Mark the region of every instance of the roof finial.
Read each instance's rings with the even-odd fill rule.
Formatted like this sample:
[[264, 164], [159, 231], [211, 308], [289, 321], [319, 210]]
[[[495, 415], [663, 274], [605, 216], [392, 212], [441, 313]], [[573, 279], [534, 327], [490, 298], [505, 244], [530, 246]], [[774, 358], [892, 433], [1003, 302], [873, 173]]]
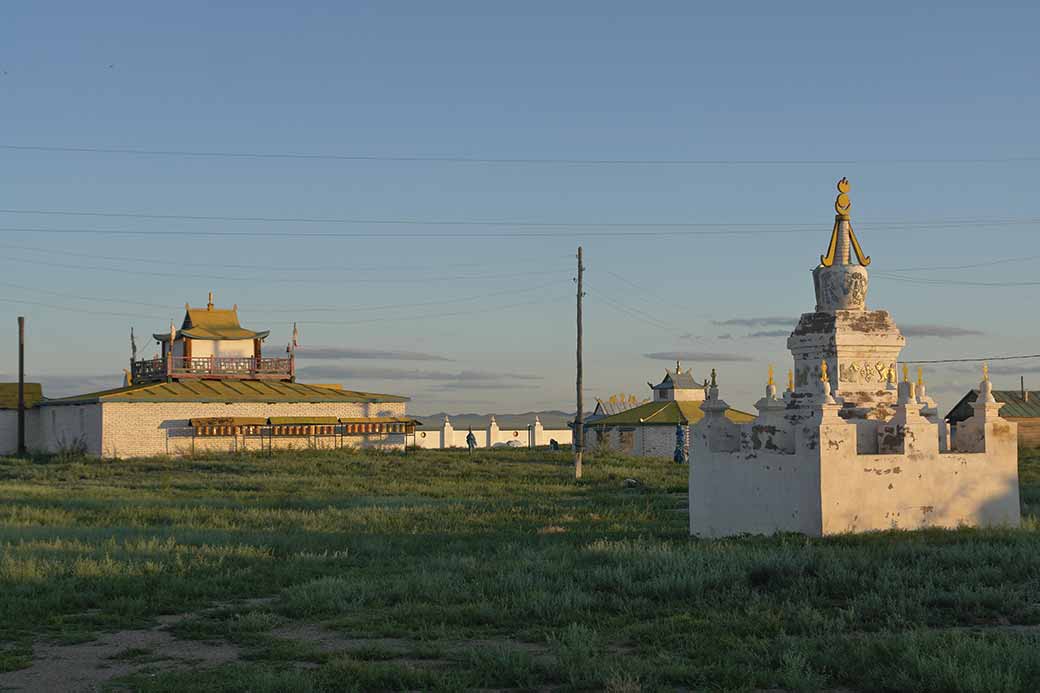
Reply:
[[918, 389], [924, 385], [923, 372], [923, 368], [920, 366], [918, 366], [917, 371], [917, 383]]
[[211, 290], [208, 295], [208, 299], [207, 310], [212, 311], [214, 307], [213, 298], [213, 293]]
[[789, 369], [788, 374], [788, 384], [787, 388], [790, 392], [794, 392], [794, 373], [793, 369]]
[[[821, 264], [826, 267], [832, 266], [837, 258], [841, 264], [848, 264], [848, 244], [850, 243], [859, 263], [864, 266], [870, 265], [871, 258], [864, 255], [852, 228], [850, 218], [851, 201], [848, 195], [851, 186], [847, 178], [843, 177], [836, 186], [839, 192], [834, 205], [836, 214], [835, 220], [827, 253], [821, 256]], [[847, 241], [845, 234], [847, 230]]]
[[774, 368], [772, 364], [769, 364], [768, 369], [768, 380], [767, 384], [771, 386], [774, 385]]
[[902, 367], [903, 381], [905, 382], [909, 382], [909, 368], [908, 364], [904, 362]]
[[829, 383], [828, 370], [827, 363], [825, 359], [821, 360], [820, 373], [820, 382]]
[[676, 373], [677, 375], [681, 373], [681, 367], [680, 362], [677, 358], [676, 365]]
[[983, 380], [985, 381], [989, 381], [989, 373], [988, 364], [984, 361], [982, 366]]
[[712, 367], [711, 374], [711, 387], [717, 387], [716, 376], [716, 369]]

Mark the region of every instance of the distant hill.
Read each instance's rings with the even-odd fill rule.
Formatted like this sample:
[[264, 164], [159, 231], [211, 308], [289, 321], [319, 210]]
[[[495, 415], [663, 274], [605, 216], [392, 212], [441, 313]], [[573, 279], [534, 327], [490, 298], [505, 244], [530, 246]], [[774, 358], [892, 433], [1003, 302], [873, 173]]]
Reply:
[[[524, 428], [531, 424], [537, 416], [545, 429], [562, 429], [567, 428], [568, 423], [573, 420], [575, 414], [556, 410], [550, 410], [515, 414], [494, 414], [499, 427], [504, 429], [517, 428]], [[475, 429], [487, 429], [491, 414], [466, 413], [462, 414], [447, 414], [442, 412], [425, 415], [419, 414], [413, 415], [422, 422], [420, 429], [440, 429], [446, 414], [450, 419], [454, 429], [465, 429], [471, 427]]]

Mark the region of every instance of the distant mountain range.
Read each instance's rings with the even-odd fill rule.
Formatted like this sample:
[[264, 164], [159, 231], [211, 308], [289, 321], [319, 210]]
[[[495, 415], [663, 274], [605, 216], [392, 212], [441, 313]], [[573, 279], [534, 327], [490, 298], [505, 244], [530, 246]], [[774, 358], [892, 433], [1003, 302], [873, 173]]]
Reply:
[[[532, 423], [537, 415], [545, 429], [564, 429], [568, 427], [568, 423], [573, 420], [575, 414], [557, 410], [535, 411], [518, 414], [494, 414], [499, 427], [505, 429], [525, 428]], [[457, 430], [471, 427], [478, 430], [487, 428], [491, 414], [466, 413], [462, 414], [448, 414], [442, 412], [425, 415], [420, 414], [412, 415], [423, 423], [418, 429], [440, 429], [443, 423], [444, 417], [448, 416], [453, 426]]]

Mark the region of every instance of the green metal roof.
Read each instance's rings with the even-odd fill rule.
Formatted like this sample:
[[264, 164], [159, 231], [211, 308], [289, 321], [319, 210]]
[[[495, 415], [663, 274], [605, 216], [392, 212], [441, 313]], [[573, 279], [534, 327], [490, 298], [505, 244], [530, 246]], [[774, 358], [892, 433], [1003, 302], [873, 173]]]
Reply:
[[[589, 423], [594, 426], [641, 425], [686, 425], [698, 422], [704, 415], [701, 408], [702, 401], [673, 401], [649, 402], [610, 416], [604, 417]], [[752, 421], [756, 416], [730, 408], [725, 413], [726, 417], [736, 423], [744, 423]]]
[[[1004, 404], [999, 413], [1002, 418], [1040, 418], [1040, 391], [1027, 391], [1028, 399], [1024, 398], [1021, 390], [993, 390], [993, 395], [996, 401]], [[946, 417], [948, 421], [957, 423], [973, 416], [974, 412], [971, 406], [978, 398], [978, 389], [972, 389], [950, 410]]]
[[280, 381], [234, 380], [193, 380], [144, 384], [45, 401], [46, 406], [57, 405], [114, 402], [153, 402], [157, 403], [180, 402], [231, 403], [243, 402], [256, 403], [319, 403], [324, 402], [383, 403], [408, 401], [408, 397], [361, 392]]
[[[17, 409], [18, 405], [18, 382], [12, 383], [0, 383], [0, 410], [5, 409]], [[26, 407], [29, 408], [34, 406], [43, 399], [42, 392], [42, 386], [38, 383], [30, 383], [26, 382], [24, 385], [24, 396]]]
[[[181, 329], [176, 332], [176, 336], [202, 340], [227, 340], [264, 339], [269, 335], [269, 331], [256, 332], [242, 327], [239, 322], [237, 311], [237, 307], [232, 309], [200, 308], [193, 308], [188, 305]], [[154, 338], [161, 342], [169, 341], [169, 332], [152, 334]]]

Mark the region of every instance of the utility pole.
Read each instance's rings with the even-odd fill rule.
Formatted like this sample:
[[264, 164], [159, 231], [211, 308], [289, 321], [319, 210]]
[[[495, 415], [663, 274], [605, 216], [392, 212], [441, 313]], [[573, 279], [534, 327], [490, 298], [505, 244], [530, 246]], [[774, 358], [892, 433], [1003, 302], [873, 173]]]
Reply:
[[583, 416], [583, 342], [582, 311], [583, 289], [583, 251], [580, 245], [577, 252], [577, 302], [576, 323], [577, 327], [576, 338], [576, 397], [577, 411], [575, 420], [574, 439], [575, 467], [575, 479], [582, 479], [582, 462], [584, 443]]
[[26, 454], [25, 430], [25, 412], [24, 367], [25, 318], [21, 316], [17, 317], [18, 327], [18, 370], [17, 437], [17, 454], [21, 456]]

